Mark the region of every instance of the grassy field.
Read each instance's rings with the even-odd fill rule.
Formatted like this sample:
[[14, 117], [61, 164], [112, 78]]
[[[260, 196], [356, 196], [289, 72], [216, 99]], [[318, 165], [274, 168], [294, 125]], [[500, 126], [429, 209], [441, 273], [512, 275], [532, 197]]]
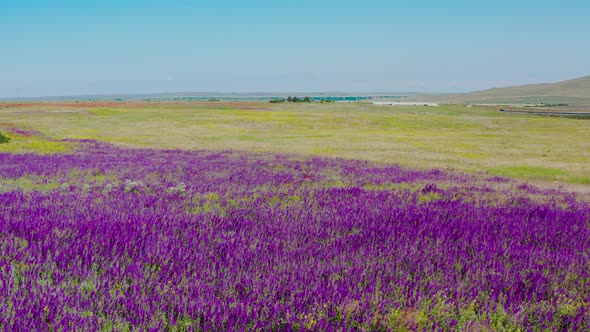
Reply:
[[583, 120], [544, 117], [522, 114], [506, 114], [491, 108], [452, 106], [430, 107], [392, 107], [358, 103], [314, 104], [276, 104], [249, 102], [203, 102], [199, 103], [118, 103], [54, 104], [48, 103], [21, 105], [0, 104], [0, 129], [12, 135], [12, 142], [0, 145], [0, 152], [63, 152], [72, 148], [74, 144], [58, 141], [64, 139], [96, 139], [121, 145], [173, 149], [197, 149], [263, 151], [362, 159], [413, 167], [451, 169], [472, 172], [486, 172], [490, 174], [530, 180], [553, 181], [570, 184], [590, 184], [590, 122]]

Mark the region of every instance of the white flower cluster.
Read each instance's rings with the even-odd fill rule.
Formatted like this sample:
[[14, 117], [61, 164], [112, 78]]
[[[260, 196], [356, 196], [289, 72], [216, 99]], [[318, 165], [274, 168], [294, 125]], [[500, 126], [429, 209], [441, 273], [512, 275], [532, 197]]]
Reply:
[[177, 186], [169, 187], [167, 190], [168, 193], [171, 194], [175, 193], [182, 194], [186, 193], [187, 189], [186, 188], [186, 184], [183, 182], [181, 182], [176, 185]]
[[115, 182], [109, 182], [111, 183], [107, 183], [107, 184], [103, 190], [103, 193], [107, 194], [114, 190], [117, 190], [119, 188], [119, 184]]
[[144, 188], [144, 182], [141, 180], [134, 181], [127, 179], [124, 183], [124, 191], [127, 192], [138, 192], [143, 186]]

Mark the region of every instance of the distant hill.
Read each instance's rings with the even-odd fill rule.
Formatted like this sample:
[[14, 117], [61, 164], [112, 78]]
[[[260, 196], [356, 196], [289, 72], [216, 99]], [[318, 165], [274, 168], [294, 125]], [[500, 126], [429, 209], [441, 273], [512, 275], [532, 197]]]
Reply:
[[554, 83], [542, 84], [536, 84], [492, 89], [461, 94], [456, 94], [441, 96], [435, 96], [431, 99], [441, 102], [456, 103], [478, 103], [501, 104], [567, 104], [571, 106], [590, 106], [590, 76]]

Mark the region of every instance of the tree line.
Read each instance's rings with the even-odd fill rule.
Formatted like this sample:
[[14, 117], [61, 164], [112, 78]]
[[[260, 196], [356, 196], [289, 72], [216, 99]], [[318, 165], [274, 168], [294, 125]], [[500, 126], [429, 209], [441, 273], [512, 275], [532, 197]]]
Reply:
[[[282, 98], [278, 98], [270, 100], [270, 103], [279, 103], [288, 102], [299, 103], [303, 102], [310, 103], [313, 101], [309, 96], [306, 96], [302, 98], [295, 96], [296, 97], [288, 96], [287, 99]], [[331, 102], [335, 102], [333, 100], [325, 99], [318, 100], [322, 103], [327, 102], [327, 103]]]

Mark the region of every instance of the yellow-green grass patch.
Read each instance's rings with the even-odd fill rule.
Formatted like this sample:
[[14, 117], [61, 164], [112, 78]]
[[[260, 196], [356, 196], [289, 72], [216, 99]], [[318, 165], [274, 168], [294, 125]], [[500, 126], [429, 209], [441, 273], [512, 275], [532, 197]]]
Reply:
[[[444, 105], [439, 107], [381, 106], [361, 103], [307, 104], [274, 104], [255, 102], [228, 103], [220, 102], [214, 107], [209, 103], [196, 102], [177, 105], [147, 104], [140, 108], [76, 108], [75, 104], [69, 105], [68, 112], [60, 112], [60, 108], [46, 104], [24, 108], [0, 109], [0, 123], [11, 123], [18, 127], [37, 130], [55, 139], [74, 138], [96, 139], [125, 146], [180, 149], [236, 150], [287, 153], [371, 160], [386, 163], [396, 163], [407, 167], [452, 169], [473, 172], [486, 172], [524, 179], [536, 179], [587, 184], [590, 177], [590, 134], [587, 121], [563, 118], [551, 118], [520, 114], [509, 114], [485, 107], [466, 107], [455, 105]], [[0, 145], [0, 151], [18, 152], [65, 151], [61, 142], [37, 143], [21, 141]]]

